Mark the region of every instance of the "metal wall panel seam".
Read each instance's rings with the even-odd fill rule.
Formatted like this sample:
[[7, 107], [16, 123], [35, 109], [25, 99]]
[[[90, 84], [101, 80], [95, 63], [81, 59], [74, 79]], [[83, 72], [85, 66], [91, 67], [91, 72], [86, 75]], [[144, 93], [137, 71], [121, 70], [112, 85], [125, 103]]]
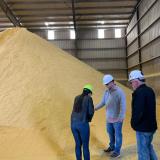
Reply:
[[[155, 0], [155, 1], [149, 8], [138, 20], [135, 24], [131, 29], [125, 36], [128, 36], [132, 30], [133, 30], [139, 21], [147, 14], [158, 1], [159, 0]], [[134, 12], [134, 14], [135, 14], [135, 13]]]
[[160, 17], [159, 17], [152, 23], [142, 32], [129, 44], [128, 44], [127, 48], [128, 47], [132, 44], [133, 44], [133, 41], [134, 43], [136, 39], [137, 41], [137, 37], [141, 36], [143, 34], [149, 29], [159, 20], [160, 20]]
[[160, 35], [158, 36], [144, 45], [137, 49], [136, 51], [126, 57], [131, 57], [132, 56], [140, 49], [142, 49], [147, 46], [151, 43], [153, 42], [159, 38], [160, 38]]

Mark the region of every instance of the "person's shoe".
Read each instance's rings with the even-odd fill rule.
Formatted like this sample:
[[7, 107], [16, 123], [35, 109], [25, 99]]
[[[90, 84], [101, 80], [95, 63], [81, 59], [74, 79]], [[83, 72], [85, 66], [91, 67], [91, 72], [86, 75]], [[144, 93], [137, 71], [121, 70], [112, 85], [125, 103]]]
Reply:
[[116, 158], [120, 157], [120, 153], [113, 152], [110, 156], [113, 158]]
[[113, 149], [109, 147], [106, 149], [104, 149], [104, 152], [109, 153], [110, 153], [114, 150]]

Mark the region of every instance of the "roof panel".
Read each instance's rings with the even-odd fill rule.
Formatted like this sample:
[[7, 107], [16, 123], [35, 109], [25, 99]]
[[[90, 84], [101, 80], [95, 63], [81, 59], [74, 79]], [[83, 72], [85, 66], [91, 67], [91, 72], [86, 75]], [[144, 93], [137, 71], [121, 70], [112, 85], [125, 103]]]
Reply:
[[[50, 8], [57, 9], [55, 8], [60, 9], [67, 8], [71, 8], [72, 6], [71, 2], [67, 2], [65, 3], [61, 2], [57, 3], [49, 2], [46, 1], [45, 3], [39, 3], [35, 2], [35, 3], [32, 2], [28, 3], [30, 2], [16, 3], [8, 3], [10, 7], [10, 8], [15, 9], [31, 9]], [[85, 2], [75, 3], [75, 9], [88, 8], [102, 7], [111, 8], [132, 7], [134, 7], [136, 3], [136, 1], [123, 1], [119, 2], [121, 1], [115, 1], [117, 2], [111, 1], [113, 2]]]
[[[73, 28], [75, 24], [79, 28], [98, 28], [117, 27], [118, 25], [125, 28], [128, 24], [130, 18], [137, 3], [137, 0], [75, 0], [74, 7], [74, 12], [73, 13], [72, 6], [72, 0], [5, 0], [5, 1], [12, 12], [21, 23], [26, 27], [33, 27], [37, 29], [38, 27], [46, 29], [50, 24], [53, 24], [49, 27], [55, 28], [53, 27], [60, 28]], [[4, 13], [0, 9], [0, 22], [3, 22], [6, 27], [8, 22], [3, 18], [6, 17]], [[49, 25], [46, 27], [47, 22]], [[75, 15], [73, 15], [75, 11]]]

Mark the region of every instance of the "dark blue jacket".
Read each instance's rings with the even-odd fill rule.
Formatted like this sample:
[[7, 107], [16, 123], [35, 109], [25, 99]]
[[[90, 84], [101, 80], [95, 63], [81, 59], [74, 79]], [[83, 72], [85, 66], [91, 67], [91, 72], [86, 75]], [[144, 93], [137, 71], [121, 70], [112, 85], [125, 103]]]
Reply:
[[132, 109], [131, 124], [132, 128], [137, 131], [144, 132], [153, 132], [157, 129], [156, 112], [156, 99], [154, 91], [149, 87], [144, 84], [143, 84], [134, 91], [132, 95]]
[[[78, 113], [73, 110], [71, 116], [71, 122], [89, 122], [91, 121], [94, 114], [94, 107], [92, 98], [90, 96], [86, 95], [86, 97], [85, 95], [82, 103], [82, 108], [81, 112]], [[80, 97], [80, 95], [76, 97], [74, 101], [74, 105], [76, 102]]]

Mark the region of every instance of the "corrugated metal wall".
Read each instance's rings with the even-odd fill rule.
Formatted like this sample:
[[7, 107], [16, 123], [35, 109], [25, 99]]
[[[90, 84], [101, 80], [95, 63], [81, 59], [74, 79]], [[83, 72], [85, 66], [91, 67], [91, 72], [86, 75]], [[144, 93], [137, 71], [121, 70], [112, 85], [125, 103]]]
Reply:
[[160, 95], [160, 10], [159, 12], [160, 6], [160, 0], [142, 0], [137, 8], [137, 9], [127, 29], [127, 50], [128, 68], [129, 66], [128, 71], [130, 71], [136, 68], [142, 69], [147, 78], [146, 79], [149, 84], [153, 87], [158, 95]]
[[[86, 29], [80, 29], [79, 28], [76, 43], [75, 40], [70, 40], [70, 34], [69, 30], [63, 30], [55, 31], [55, 40], [50, 41], [50, 42], [55, 44], [69, 53], [88, 64], [98, 70], [104, 73], [109, 73], [113, 75], [116, 79], [121, 80], [126, 80], [127, 76], [127, 72], [126, 53], [125, 28], [121, 28], [122, 38], [115, 38], [115, 30], [114, 28], [110, 28], [106, 30], [104, 30], [104, 39], [98, 39], [98, 30], [94, 29], [90, 30]], [[42, 37], [47, 39], [47, 33], [43, 31], [35, 32], [38, 34]]]

